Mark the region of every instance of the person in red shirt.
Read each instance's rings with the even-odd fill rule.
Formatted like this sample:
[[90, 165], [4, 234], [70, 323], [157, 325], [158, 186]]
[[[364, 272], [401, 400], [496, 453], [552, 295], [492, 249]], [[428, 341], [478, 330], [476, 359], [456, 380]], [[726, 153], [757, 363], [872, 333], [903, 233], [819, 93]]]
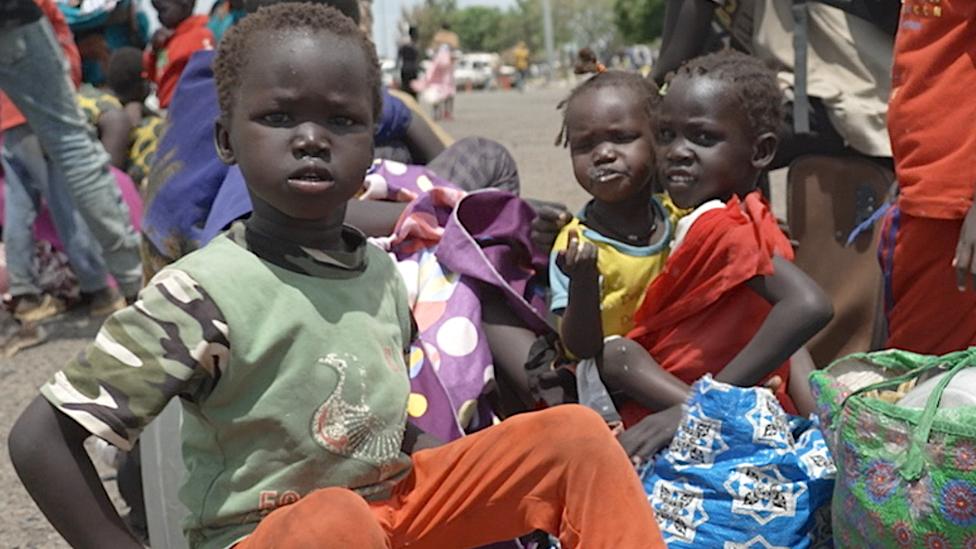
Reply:
[[971, 122], [976, 119], [976, 103], [972, 95], [976, 85], [976, 71], [973, 61], [976, 50], [976, 3], [966, 0], [905, 0], [895, 46], [892, 93], [889, 103], [888, 122], [899, 189], [896, 207], [887, 215], [879, 255], [885, 277], [889, 338], [886, 346], [928, 354], [942, 354], [976, 345], [976, 209], [973, 205], [976, 183], [976, 135]]
[[214, 48], [214, 36], [207, 26], [209, 18], [205, 15], [193, 15], [194, 0], [153, 0], [152, 5], [156, 10], [162, 27], [156, 31], [147, 47], [144, 62], [148, 78], [156, 84], [160, 107], [167, 108], [180, 76], [190, 57], [195, 51]]

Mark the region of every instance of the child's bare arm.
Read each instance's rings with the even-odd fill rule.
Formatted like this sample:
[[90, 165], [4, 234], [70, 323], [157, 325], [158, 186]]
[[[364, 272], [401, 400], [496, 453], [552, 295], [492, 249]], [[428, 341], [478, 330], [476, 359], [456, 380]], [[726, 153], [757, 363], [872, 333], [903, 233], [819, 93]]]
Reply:
[[89, 548], [142, 548], [141, 544], [131, 535], [110, 500], [82, 444], [89, 434], [81, 425], [57, 410], [43, 397], [38, 396], [23, 412], [11, 431], [8, 442], [11, 460], [20, 479], [45, 516], [72, 547]]
[[717, 376], [716, 380], [740, 386], [752, 386], [788, 359], [807, 341], [831, 320], [833, 311], [830, 301], [816, 283], [789, 261], [775, 255], [773, 259], [774, 275], [753, 278], [746, 284], [773, 305], [765, 320], [751, 340]]
[[597, 268], [597, 248], [590, 243], [579, 240], [578, 234], [573, 230], [569, 235], [567, 249], [560, 253], [557, 265], [570, 279], [568, 303], [563, 314], [560, 326], [560, 334], [564, 347], [578, 358], [592, 358], [599, 354], [603, 346], [603, 337], [600, 304], [599, 272]]
[[601, 377], [610, 388], [622, 392], [642, 406], [651, 410], [661, 410], [686, 402], [690, 387], [671, 373], [663, 369], [641, 345], [631, 339], [617, 338], [607, 342], [604, 346], [598, 365]]

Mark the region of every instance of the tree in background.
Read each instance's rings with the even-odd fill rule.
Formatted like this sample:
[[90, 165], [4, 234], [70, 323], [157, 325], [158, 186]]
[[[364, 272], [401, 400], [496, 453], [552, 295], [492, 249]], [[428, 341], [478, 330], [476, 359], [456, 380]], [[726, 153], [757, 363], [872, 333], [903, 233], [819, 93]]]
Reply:
[[630, 43], [649, 43], [661, 37], [664, 22], [665, 0], [614, 0], [613, 9], [617, 27], [626, 41]]
[[[403, 12], [402, 19], [418, 27], [420, 47], [428, 47], [431, 38], [443, 22], [448, 22], [460, 38], [462, 49], [469, 51], [503, 52], [510, 49], [520, 40], [524, 40], [537, 61], [545, 57], [541, 0], [516, 0], [513, 6], [505, 10], [493, 7], [473, 6], [459, 10], [456, 0], [424, 0], [424, 2]], [[615, 24], [615, 0], [552, 0], [555, 47], [560, 50], [574, 50], [586, 46], [607, 52], [620, 44], [619, 22]]]

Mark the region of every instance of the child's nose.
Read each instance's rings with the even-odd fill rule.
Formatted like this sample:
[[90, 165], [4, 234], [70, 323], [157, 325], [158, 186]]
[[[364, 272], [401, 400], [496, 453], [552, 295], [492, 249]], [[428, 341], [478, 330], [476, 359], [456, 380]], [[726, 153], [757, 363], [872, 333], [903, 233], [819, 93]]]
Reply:
[[329, 141], [324, 132], [316, 128], [301, 126], [296, 133], [292, 140], [292, 147], [294, 158], [299, 159], [311, 156], [316, 157], [324, 156], [330, 149]]
[[616, 152], [612, 145], [608, 143], [602, 143], [595, 148], [594, 153], [594, 162], [596, 163], [611, 162], [616, 159]]

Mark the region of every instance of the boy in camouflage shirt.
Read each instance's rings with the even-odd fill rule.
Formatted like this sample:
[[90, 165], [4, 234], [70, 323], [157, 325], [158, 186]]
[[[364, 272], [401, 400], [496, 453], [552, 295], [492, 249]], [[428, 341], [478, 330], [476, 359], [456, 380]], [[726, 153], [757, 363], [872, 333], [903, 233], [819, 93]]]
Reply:
[[80, 547], [140, 547], [115, 512], [81, 446], [90, 433], [126, 450], [172, 397], [183, 403], [183, 453], [187, 472], [180, 496], [190, 512], [185, 527], [191, 547], [211, 549], [277, 547], [433, 548], [478, 546], [540, 529], [559, 535], [565, 547], [663, 547], [653, 515], [627, 457], [596, 414], [574, 405], [521, 416], [442, 447], [406, 420], [410, 387], [403, 354], [413, 335], [406, 290], [390, 258], [344, 222], [346, 202], [356, 195], [372, 159], [373, 124], [380, 109], [378, 62], [372, 45], [351, 20], [330, 7], [281, 3], [250, 16], [224, 36], [215, 64], [221, 115], [216, 128], [216, 145], [224, 162], [239, 163], [255, 207], [250, 219], [158, 273], [132, 306], [111, 317], [85, 352], [47, 383], [10, 432], [11, 461], [31, 495], [69, 544]]

